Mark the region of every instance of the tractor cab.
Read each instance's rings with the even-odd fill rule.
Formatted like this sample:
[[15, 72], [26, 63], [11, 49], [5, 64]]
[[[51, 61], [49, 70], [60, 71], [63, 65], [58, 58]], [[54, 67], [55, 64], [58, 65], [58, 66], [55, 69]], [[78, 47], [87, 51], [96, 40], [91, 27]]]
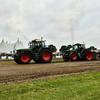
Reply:
[[30, 43], [29, 41], [29, 48], [34, 48], [32, 49], [37, 48], [45, 47], [45, 41], [36, 39], [34, 41], [33, 39]]
[[71, 47], [73, 47], [73, 50], [75, 50], [79, 53], [83, 51], [85, 48], [86, 50], [85, 44], [81, 44], [77, 43], [78, 44], [75, 44]]
[[73, 49], [76, 49], [74, 50], [82, 48], [85, 49], [85, 44], [78, 44], [80, 43], [73, 45]]

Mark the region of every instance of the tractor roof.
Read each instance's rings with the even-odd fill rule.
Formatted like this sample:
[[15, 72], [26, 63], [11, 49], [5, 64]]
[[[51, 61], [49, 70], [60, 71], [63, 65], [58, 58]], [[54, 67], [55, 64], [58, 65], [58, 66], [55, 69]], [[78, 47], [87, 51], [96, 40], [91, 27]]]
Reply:
[[33, 40], [32, 41], [32, 42], [43, 41], [45, 40], [35, 39]]
[[75, 43], [77, 44], [73, 44], [76, 45], [84, 45], [86, 44]]

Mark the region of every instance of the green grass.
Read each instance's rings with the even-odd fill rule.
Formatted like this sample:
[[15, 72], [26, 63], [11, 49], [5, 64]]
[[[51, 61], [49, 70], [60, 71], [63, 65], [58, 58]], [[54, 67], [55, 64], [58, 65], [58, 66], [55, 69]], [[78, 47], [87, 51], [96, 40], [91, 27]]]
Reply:
[[95, 73], [90, 73], [78, 75], [71, 76], [59, 78], [48, 80], [43, 80], [33, 81], [25, 83], [15, 84], [1, 85], [0, 88], [0, 100], [100, 100], [100, 72], [93, 72]]
[[61, 58], [54, 58], [53, 57], [52, 62], [59, 61], [57, 62], [61, 61], [65, 61]]
[[0, 59], [0, 61], [13, 61], [15, 59]]
[[4, 64], [11, 63], [15, 60], [11, 59], [0, 59], [0, 64]]
[[3, 61], [5, 62], [0, 62], [0, 64], [5, 64], [16, 63], [14, 61], [10, 62], [11, 61]]
[[61, 61], [65, 61], [63, 60], [52, 60], [52, 62], [58, 62], [56, 61], [60, 62]]

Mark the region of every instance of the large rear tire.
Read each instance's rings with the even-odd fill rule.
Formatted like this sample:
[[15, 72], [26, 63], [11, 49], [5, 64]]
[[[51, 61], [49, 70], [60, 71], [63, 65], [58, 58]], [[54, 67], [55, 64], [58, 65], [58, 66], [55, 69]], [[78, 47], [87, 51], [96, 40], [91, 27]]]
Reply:
[[83, 55], [83, 59], [88, 60], [88, 61], [92, 60], [93, 56], [91, 51], [90, 50], [86, 50], [84, 54]]
[[40, 54], [40, 61], [43, 63], [49, 63], [52, 59], [52, 52], [50, 50], [46, 49], [44, 49]]
[[78, 58], [78, 54], [75, 52], [71, 52], [73, 53], [70, 53], [69, 57], [71, 61], [77, 61], [79, 57]]
[[21, 64], [28, 64], [31, 60], [31, 56], [29, 52], [23, 52], [18, 55], [18, 59]]

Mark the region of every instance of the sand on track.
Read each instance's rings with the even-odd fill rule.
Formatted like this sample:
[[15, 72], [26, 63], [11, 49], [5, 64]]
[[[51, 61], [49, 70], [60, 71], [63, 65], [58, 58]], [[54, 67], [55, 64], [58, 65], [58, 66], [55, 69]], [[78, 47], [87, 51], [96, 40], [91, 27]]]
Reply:
[[42, 79], [48, 79], [52, 78], [65, 76], [69, 75], [78, 74], [90, 72], [100, 71], [100, 60], [95, 60], [97, 61], [83, 61], [69, 62], [47, 63], [43, 63], [37, 64], [32, 62], [29, 64], [25, 64], [23, 65], [17, 64], [13, 61], [9, 62], [11, 63], [6, 63], [6, 60], [5, 63], [0, 63], [0, 84], [14, 83], [21, 82], [29, 81], [33, 80]]

